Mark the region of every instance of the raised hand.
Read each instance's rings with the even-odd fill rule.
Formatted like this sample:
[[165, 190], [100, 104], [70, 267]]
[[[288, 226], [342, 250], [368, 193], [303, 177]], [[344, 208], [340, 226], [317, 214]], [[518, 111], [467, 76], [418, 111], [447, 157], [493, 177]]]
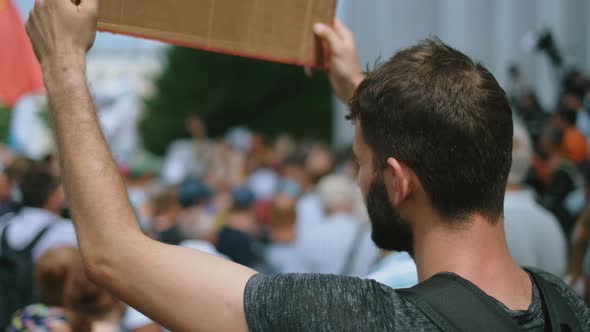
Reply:
[[90, 49], [94, 42], [96, 31], [98, 15], [98, 0], [37, 0], [26, 24], [26, 29], [31, 40], [37, 57], [45, 70], [48, 65], [57, 61], [63, 64], [85, 57], [86, 52]]
[[328, 73], [333, 88], [337, 96], [346, 103], [352, 97], [357, 87], [364, 78], [364, 75], [357, 55], [354, 35], [343, 23], [336, 19], [334, 27], [319, 23], [314, 26], [314, 31], [318, 37], [322, 39], [325, 50], [324, 54], [327, 54]]

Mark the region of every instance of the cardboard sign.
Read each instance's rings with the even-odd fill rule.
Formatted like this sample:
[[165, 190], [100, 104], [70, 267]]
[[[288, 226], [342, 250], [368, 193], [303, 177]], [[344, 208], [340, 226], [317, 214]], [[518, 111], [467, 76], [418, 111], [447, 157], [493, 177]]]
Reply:
[[336, 0], [100, 0], [99, 30], [159, 40], [180, 45], [220, 52], [302, 65], [322, 66], [322, 57], [319, 41], [313, 34], [312, 27], [314, 23], [319, 22], [331, 24], [335, 14]]

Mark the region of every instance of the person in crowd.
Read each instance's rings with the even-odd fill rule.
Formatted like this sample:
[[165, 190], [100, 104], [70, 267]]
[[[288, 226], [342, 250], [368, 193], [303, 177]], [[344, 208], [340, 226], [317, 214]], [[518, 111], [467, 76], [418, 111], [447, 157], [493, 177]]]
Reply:
[[[464, 284], [488, 295], [485, 306], [519, 328], [540, 327], [566, 323], [582, 330], [590, 330], [590, 309], [559, 279], [549, 274], [523, 270], [511, 257], [504, 237], [503, 202], [511, 162], [512, 134], [512, 115], [507, 97], [491, 73], [462, 53], [439, 41], [428, 40], [401, 51], [366, 76], [362, 74], [352, 33], [337, 20], [334, 28], [317, 24], [314, 30], [325, 43], [330, 79], [338, 96], [350, 102], [355, 128], [354, 152], [359, 162], [359, 183], [366, 198], [372, 226], [372, 239], [383, 249], [412, 251], [415, 255], [420, 281], [424, 283], [436, 276], [457, 285]], [[98, 16], [98, 0], [81, 0], [78, 4], [67, 0], [38, 0], [27, 22], [27, 30], [43, 70], [60, 149], [64, 177], [84, 258], [85, 268], [92, 279], [171, 330], [228, 331], [349, 330], [379, 331], [440, 330], [438, 326], [399, 292], [374, 281], [340, 276], [300, 274], [265, 276], [251, 269], [198, 251], [161, 244], [146, 237], [140, 230], [127, 198], [124, 186], [100, 130], [84, 74], [86, 52], [94, 43]], [[546, 322], [541, 288], [554, 290], [561, 309], [569, 311], [572, 318], [565, 322], [553, 315]], [[446, 298], [455, 302], [451, 292]], [[440, 293], [449, 289], [436, 288]]]
[[274, 138], [269, 155], [268, 162], [271, 167], [275, 169], [281, 168], [284, 164], [287, 158], [294, 153], [297, 147], [297, 142], [294, 138], [287, 134], [281, 134]]
[[53, 248], [64, 246], [77, 246], [77, 240], [74, 226], [69, 220], [63, 219], [59, 215], [64, 204], [64, 193], [59, 179], [54, 176], [43, 164], [37, 164], [27, 171], [20, 183], [20, 191], [22, 195], [22, 207], [17, 214], [5, 217], [6, 221], [0, 227], [0, 290], [0, 328], [6, 325], [11, 314], [18, 309], [37, 301], [33, 272], [35, 263], [44, 253]]
[[[8, 175], [6, 169], [5, 169], [0, 172], [0, 225], [9, 220], [12, 215], [18, 211], [19, 205], [13, 197], [13, 192], [14, 184], [12, 179]], [[4, 216], [9, 215], [8, 218]]]
[[182, 208], [178, 201], [177, 191], [174, 189], [167, 189], [153, 198], [151, 203], [152, 215], [152, 225], [155, 239], [166, 244], [177, 245], [186, 240], [187, 238], [183, 233], [179, 223], [179, 216]]
[[317, 191], [325, 211], [325, 219], [311, 228], [308, 235], [301, 241], [302, 257], [309, 272], [356, 276], [366, 276], [377, 261], [379, 256], [379, 250], [371, 240], [370, 225], [362, 222], [355, 216], [356, 187], [353, 181], [345, 175], [329, 175], [321, 179], [317, 187]]
[[202, 180], [193, 178], [187, 180], [182, 183], [178, 191], [178, 200], [182, 208], [179, 217], [179, 222], [180, 228], [187, 238], [181, 245], [203, 250], [213, 254], [218, 254], [212, 243], [216, 242], [217, 232], [215, 221], [215, 208], [211, 202], [215, 195], [214, 191], [206, 184]]
[[71, 247], [59, 247], [49, 250], [39, 258], [35, 268], [35, 279], [38, 286], [40, 301], [39, 303], [30, 305], [15, 313], [8, 328], [8, 332], [43, 331], [69, 331], [69, 322], [68, 315], [64, 305], [64, 290], [65, 284], [74, 262], [79, 259], [80, 252], [75, 248]]
[[532, 164], [533, 147], [525, 128], [516, 120], [514, 128], [514, 135], [512, 151], [512, 165], [510, 170], [504, 204], [504, 211], [506, 239], [511, 254], [515, 261], [522, 266], [536, 268], [550, 273], [559, 277], [564, 277], [566, 270], [567, 244], [565, 236], [557, 219], [548, 211], [536, 202], [534, 192], [527, 187], [524, 182]]
[[23, 179], [30, 169], [39, 164], [33, 160], [29, 158], [23, 157], [18, 157], [6, 168], [6, 172], [8, 176], [13, 182], [17, 187]]
[[546, 163], [548, 170], [549, 177], [543, 194], [541, 198], [542, 205], [554, 214], [560, 222], [563, 232], [569, 240], [577, 213], [579, 213], [578, 207], [573, 205], [577, 201], [576, 196], [580, 196], [580, 192], [584, 191], [585, 183], [584, 178], [580, 173], [575, 164], [567, 157], [563, 147], [564, 132], [560, 128], [553, 126], [549, 126], [545, 131], [541, 139], [541, 146], [547, 157]]
[[235, 262], [242, 265], [250, 267], [259, 266], [262, 254], [260, 245], [257, 240], [260, 235], [258, 225], [256, 218], [255, 205], [256, 202], [254, 194], [248, 187], [243, 186], [237, 188], [232, 191], [232, 206], [226, 218], [226, 222], [219, 234], [217, 241], [217, 250], [222, 254], [227, 256]]
[[20, 204], [22, 201], [22, 194], [20, 190], [20, 185], [26, 173], [34, 166], [38, 164], [31, 159], [23, 157], [19, 157], [14, 160], [6, 167], [5, 172], [11, 185], [11, 199], [15, 204], [14, 208], [12, 212], [16, 212], [19, 210]]
[[578, 87], [571, 88], [571, 90], [566, 90], [562, 97], [561, 103], [565, 108], [577, 111], [576, 127], [582, 132], [586, 139], [588, 144], [590, 144], [590, 110], [584, 104], [584, 98], [587, 98], [588, 93], [587, 92], [590, 88], [590, 84], [586, 83], [586, 87], [579, 86], [581, 84], [576, 84]]
[[[224, 140], [216, 142], [212, 148], [206, 166], [207, 171], [203, 178], [204, 182], [208, 184], [218, 195], [228, 194], [231, 189], [243, 184], [246, 179], [245, 170], [247, 166], [247, 157], [246, 152], [240, 149], [245, 147], [235, 147]], [[234, 145], [240, 145], [237, 141]]]
[[[36, 236], [44, 232], [43, 236], [32, 249], [32, 257], [35, 261], [51, 248], [66, 246], [77, 246], [77, 240], [74, 226], [70, 220], [62, 219], [60, 215], [65, 202], [65, 194], [60, 179], [56, 177], [42, 164], [33, 165], [23, 176], [20, 185], [20, 189], [22, 196], [22, 209], [8, 221], [4, 227], [0, 228], [0, 233], [6, 236], [6, 245], [13, 250], [21, 250], [31, 243]], [[0, 246], [0, 256], [3, 250]]]
[[325, 212], [320, 198], [317, 192], [316, 187], [321, 178], [329, 174], [334, 169], [334, 157], [326, 147], [320, 144], [314, 144], [310, 146], [305, 146], [298, 150], [286, 160], [284, 168], [284, 174], [285, 178], [293, 181], [298, 184], [301, 195], [296, 205], [298, 241], [302, 241], [308, 237], [316, 225], [322, 222], [325, 218]]
[[164, 182], [168, 185], [178, 185], [184, 180], [191, 177], [202, 177], [205, 165], [206, 164], [210, 148], [210, 144], [207, 138], [207, 133], [205, 124], [196, 114], [189, 114], [186, 119], [186, 128], [191, 138], [177, 141], [170, 145], [164, 163], [161, 175]]
[[300, 196], [296, 204], [296, 210], [297, 220], [296, 225], [298, 234], [297, 238], [300, 239], [304, 238], [311, 226], [320, 222], [324, 216], [324, 212], [319, 198], [315, 190], [315, 184], [305, 166], [307, 157], [309, 153], [307, 147], [302, 146], [286, 158], [283, 167], [283, 178], [294, 184], [293, 189], [298, 192]]
[[69, 314], [69, 323], [70, 331], [74, 332], [119, 332], [120, 330], [122, 317], [126, 306], [116, 298], [108, 291], [89, 280], [85, 271], [81, 257], [77, 257], [71, 268], [70, 272], [67, 276], [64, 288], [64, 304]]
[[546, 125], [549, 116], [543, 109], [538, 99], [538, 96], [532, 90], [527, 90], [523, 95], [519, 97], [518, 101], [515, 105], [515, 112], [522, 121], [530, 136], [532, 141], [535, 145], [534, 147], [537, 152], [540, 150], [537, 145], [543, 130]]
[[[269, 271], [273, 273], [302, 273], [307, 272], [304, 262], [301, 257], [300, 253], [300, 249], [296, 240], [297, 236], [296, 221], [297, 217], [295, 207], [296, 199], [293, 195], [289, 194], [289, 189], [284, 188], [273, 198], [270, 220], [270, 235], [271, 243], [265, 250], [265, 263], [268, 267]], [[290, 184], [283, 184], [286, 188]]]
[[566, 157], [578, 165], [587, 160], [588, 158], [588, 146], [587, 139], [581, 131], [576, 126], [577, 118], [578, 114], [576, 110], [566, 108], [562, 108], [557, 112], [556, 119], [557, 126], [563, 133], [562, 148]]

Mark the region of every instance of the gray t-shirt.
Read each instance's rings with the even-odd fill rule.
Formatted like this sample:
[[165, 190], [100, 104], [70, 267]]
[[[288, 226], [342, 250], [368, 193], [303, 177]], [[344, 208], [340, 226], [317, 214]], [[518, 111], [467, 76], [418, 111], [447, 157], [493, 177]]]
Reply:
[[[329, 275], [291, 274], [272, 276], [256, 275], [251, 278], [246, 287], [244, 297], [245, 312], [250, 331], [427, 331], [440, 331], [419, 309], [399, 296], [396, 291], [375, 281], [355, 278]], [[507, 312], [517, 321], [523, 331], [543, 331], [544, 320], [539, 290], [535, 287], [533, 301], [527, 311], [512, 311], [494, 299], [498, 307]], [[559, 279], [546, 273], [538, 272], [541, 276], [553, 284], [567, 300], [585, 331], [590, 331], [590, 309]]]

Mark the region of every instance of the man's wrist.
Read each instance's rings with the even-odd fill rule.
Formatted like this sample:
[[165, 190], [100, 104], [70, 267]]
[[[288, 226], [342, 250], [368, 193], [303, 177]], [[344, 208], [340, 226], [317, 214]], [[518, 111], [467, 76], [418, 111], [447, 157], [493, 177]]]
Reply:
[[58, 56], [48, 59], [42, 63], [42, 67], [46, 85], [50, 86], [56, 83], [61, 85], [70, 79], [76, 77], [85, 76], [86, 66], [86, 58], [84, 53], [78, 54], [70, 54], [66, 56]]

